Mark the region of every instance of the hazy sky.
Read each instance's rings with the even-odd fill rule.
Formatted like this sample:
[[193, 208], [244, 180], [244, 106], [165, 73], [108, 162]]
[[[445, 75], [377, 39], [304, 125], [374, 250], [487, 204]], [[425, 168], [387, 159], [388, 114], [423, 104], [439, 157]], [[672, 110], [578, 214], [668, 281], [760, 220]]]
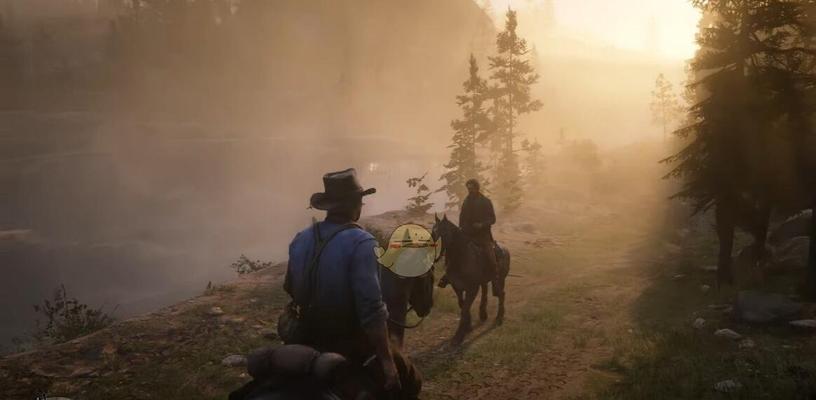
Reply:
[[[691, 5], [689, 0], [554, 0], [556, 19], [560, 26], [576, 33], [588, 35], [617, 47], [634, 50], [644, 50], [654, 47], [663, 56], [676, 59], [686, 59], [692, 56], [695, 48], [694, 37], [700, 14]], [[494, 11], [501, 12], [509, 5], [520, 10], [532, 4], [540, 3], [542, 0], [492, 0]]]

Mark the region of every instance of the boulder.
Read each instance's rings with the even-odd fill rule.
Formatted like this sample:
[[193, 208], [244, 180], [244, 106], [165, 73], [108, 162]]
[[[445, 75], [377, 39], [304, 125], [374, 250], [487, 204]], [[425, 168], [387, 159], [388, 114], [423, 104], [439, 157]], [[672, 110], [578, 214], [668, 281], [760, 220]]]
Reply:
[[224, 314], [224, 312], [221, 307], [217, 306], [213, 306], [208, 310], [207, 314], [211, 316], [219, 316]]
[[[734, 271], [752, 271], [758, 266], [759, 260], [759, 254], [757, 254], [757, 249], [752, 245], [748, 245], [740, 250], [736, 257], [734, 257], [732, 267]], [[773, 257], [774, 249], [766, 245], [765, 252], [765, 261]]]
[[698, 318], [692, 323], [693, 328], [698, 329], [702, 329], [705, 325], [706, 321], [702, 318]]
[[802, 310], [802, 305], [791, 300], [783, 295], [764, 293], [753, 291], [742, 291], [738, 293], [734, 309], [738, 318], [744, 322], [753, 323], [769, 323], [783, 321], [789, 321], [796, 318]]
[[730, 329], [720, 329], [714, 332], [715, 337], [716, 336], [726, 338], [733, 340], [738, 340], [742, 339], [743, 336], [736, 332]]
[[804, 270], [807, 266], [809, 256], [810, 238], [806, 236], [798, 236], [780, 243], [774, 253], [770, 267], [773, 271], [777, 271], [781, 272], [793, 270]]
[[240, 355], [229, 355], [222, 360], [222, 365], [233, 367], [247, 365], [247, 357]]
[[816, 320], [810, 319], [807, 319], [803, 320], [799, 320], [791, 321], [788, 323], [792, 326], [800, 328], [812, 329], [816, 329]]
[[770, 243], [774, 245], [778, 245], [793, 238], [801, 236], [808, 236], [810, 231], [810, 225], [812, 222], [812, 210], [808, 209], [803, 211], [800, 213], [789, 218], [777, 227], [772, 230], [769, 239]]
[[732, 393], [737, 391], [742, 388], [742, 384], [734, 379], [730, 379], [719, 382], [714, 385], [714, 389], [719, 392], [726, 393]]

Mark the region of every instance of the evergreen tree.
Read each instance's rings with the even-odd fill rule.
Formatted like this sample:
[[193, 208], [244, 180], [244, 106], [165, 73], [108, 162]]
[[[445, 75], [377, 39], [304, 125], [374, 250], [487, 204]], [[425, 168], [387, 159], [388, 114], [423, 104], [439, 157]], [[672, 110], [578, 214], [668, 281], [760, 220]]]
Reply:
[[656, 78], [655, 88], [652, 92], [652, 101], [650, 106], [653, 116], [653, 122], [661, 126], [663, 130], [663, 137], [666, 138], [669, 125], [678, 120], [682, 115], [682, 109], [673, 88], [671, 82], [666, 79], [662, 73]]
[[515, 146], [515, 140], [518, 135], [518, 116], [538, 110], [543, 106], [540, 101], [531, 99], [530, 87], [540, 79], [530, 64], [528, 57], [528, 48], [526, 40], [518, 36], [516, 31], [518, 26], [516, 12], [508, 8], [506, 15], [505, 30], [497, 34], [497, 45], [498, 55], [490, 57], [491, 77], [494, 81], [489, 90], [492, 101], [491, 113], [493, 122], [492, 141], [498, 148], [499, 154], [495, 171], [495, 187], [496, 199], [504, 211], [513, 211], [519, 207], [522, 199], [521, 172]]
[[544, 157], [542, 153], [542, 147], [536, 138], [532, 143], [525, 139], [522, 143], [522, 148], [526, 153], [524, 173], [525, 183], [528, 188], [539, 188], [543, 184], [545, 180], [544, 176], [546, 165]]
[[432, 193], [428, 187], [423, 182], [427, 175], [427, 172], [420, 177], [409, 178], [406, 182], [410, 188], [415, 188], [417, 195], [408, 199], [409, 203], [406, 207], [406, 210], [413, 215], [425, 215], [432, 206], [433, 208], [433, 203], [428, 202], [429, 199]]
[[[677, 135], [689, 139], [686, 147], [665, 161], [676, 163], [676, 168], [668, 175], [684, 178], [684, 186], [677, 196], [693, 200], [698, 211], [714, 206], [720, 245], [718, 268], [718, 283], [732, 283], [731, 257], [735, 226], [746, 213], [751, 215], [758, 256], [762, 257], [770, 210], [790, 196], [791, 164], [794, 160], [783, 122], [790, 107], [780, 95], [780, 83], [799, 75], [780, 61], [786, 58], [808, 58], [810, 51], [802, 47], [797, 37], [807, 30], [801, 29], [802, 10], [800, 3], [782, 0], [755, 1], [743, 0], [696, 0], [696, 4], [704, 13], [710, 24], [702, 25], [698, 39], [701, 49], [690, 66], [696, 79], [691, 88], [695, 93], [688, 98], [699, 100], [690, 108], [689, 125], [677, 131]], [[806, 113], [812, 116], [812, 108]]]
[[450, 122], [454, 132], [452, 144], [448, 146], [451, 150], [450, 160], [445, 164], [446, 172], [439, 178], [446, 182], [438, 191], [446, 191], [448, 198], [446, 209], [452, 209], [461, 204], [468, 193], [464, 183], [473, 178], [485, 182], [481, 175], [485, 169], [478, 160], [476, 149], [478, 139], [484, 137], [490, 126], [490, 120], [483, 105], [487, 86], [486, 81], [479, 76], [479, 68], [475, 57], [471, 54], [469, 62], [469, 78], [463, 83], [464, 94], [457, 96], [457, 103], [462, 109], [463, 114], [461, 119], [457, 119]]

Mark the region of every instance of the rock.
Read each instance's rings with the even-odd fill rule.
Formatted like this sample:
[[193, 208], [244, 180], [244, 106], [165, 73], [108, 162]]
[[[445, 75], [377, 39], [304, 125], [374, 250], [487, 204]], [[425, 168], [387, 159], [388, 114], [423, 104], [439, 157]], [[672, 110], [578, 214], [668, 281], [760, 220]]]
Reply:
[[783, 272], [793, 270], [802, 270], [806, 268], [808, 264], [810, 240], [808, 236], [800, 236], [788, 240], [780, 244], [774, 253], [770, 263], [769, 268], [772, 272]]
[[739, 343], [739, 348], [742, 349], [746, 349], [753, 348], [757, 345], [755, 343], [751, 338], [747, 338], [742, 340]]
[[222, 360], [222, 365], [231, 367], [242, 366], [246, 365], [247, 361], [247, 357], [240, 355], [230, 355]]
[[704, 293], [707, 293], [711, 288], [711, 286], [706, 284], [704, 284], [700, 286], [700, 290]]
[[780, 321], [787, 321], [793, 319], [801, 313], [802, 305], [791, 300], [783, 295], [763, 293], [754, 291], [742, 291], [738, 293], [735, 308], [738, 318], [743, 321], [751, 323], [768, 323]]
[[[752, 271], [757, 268], [759, 260], [759, 254], [757, 254], [757, 249], [752, 245], [748, 245], [740, 250], [737, 256], [733, 258], [733, 263], [732, 267], [734, 271]], [[766, 260], [772, 257], [774, 250], [767, 245], [765, 250]]]
[[805, 320], [800, 320], [790, 321], [789, 324], [794, 327], [812, 329], [816, 329], [816, 320], [810, 319], [803, 319]]
[[698, 329], [702, 329], [705, 325], [706, 321], [702, 318], [698, 318], [692, 323], [693, 328]]
[[215, 316], [223, 315], [224, 313], [224, 311], [220, 308], [222, 307], [215, 306], [209, 309], [207, 313], [208, 315]]
[[732, 311], [733, 308], [734, 307], [728, 304], [711, 304], [707, 306], [709, 309], [717, 311], [728, 312]]
[[789, 218], [777, 227], [772, 230], [769, 239], [770, 243], [776, 245], [796, 237], [809, 235], [810, 229], [810, 225], [812, 222], [812, 210], [808, 209], [800, 213]]
[[720, 329], [714, 332], [714, 336], [722, 337], [734, 340], [738, 340], [742, 338], [742, 335], [730, 329]]
[[245, 320], [245, 318], [236, 316], [222, 315], [224, 316], [219, 317], [219, 321], [222, 323], [229, 324], [242, 324]]
[[726, 393], [732, 393], [737, 391], [742, 388], [742, 384], [735, 380], [731, 379], [719, 382], [714, 385], [714, 389], [719, 392]]
[[274, 329], [265, 329], [260, 332], [262, 337], [263, 337], [270, 340], [277, 340], [278, 338], [278, 334], [276, 330]]

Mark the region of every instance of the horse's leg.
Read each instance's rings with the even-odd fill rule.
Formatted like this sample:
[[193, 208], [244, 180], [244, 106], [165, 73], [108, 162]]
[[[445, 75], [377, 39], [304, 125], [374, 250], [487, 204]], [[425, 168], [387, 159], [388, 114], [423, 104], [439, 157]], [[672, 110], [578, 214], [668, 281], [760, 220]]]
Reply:
[[498, 296], [498, 309], [496, 318], [495, 323], [497, 325], [502, 325], [504, 317], [505, 311], [505, 292], [504, 288], [505, 284], [505, 277], [501, 277], [496, 279], [496, 285], [499, 289], [497, 293], [493, 293]]
[[480, 288], [481, 292], [480, 307], [479, 316], [481, 322], [486, 321], [488, 317], [487, 310], [487, 297], [488, 290], [487, 283], [483, 283]]
[[457, 297], [458, 305], [460, 307], [460, 311], [462, 309], [463, 305], [463, 295], [462, 290], [454, 288], [454, 291]]
[[478, 293], [478, 286], [475, 286], [464, 290], [464, 297], [462, 301], [462, 306], [460, 312], [460, 320], [458, 328], [452, 340], [454, 344], [461, 344], [466, 334], [472, 330], [470, 309]]

